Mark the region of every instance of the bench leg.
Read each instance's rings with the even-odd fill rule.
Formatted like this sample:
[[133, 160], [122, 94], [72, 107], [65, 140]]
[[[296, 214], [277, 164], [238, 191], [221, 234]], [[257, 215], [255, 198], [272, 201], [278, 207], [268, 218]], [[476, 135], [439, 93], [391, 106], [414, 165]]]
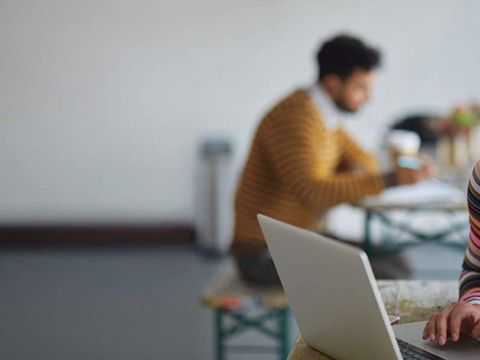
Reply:
[[[262, 318], [250, 319], [246, 317], [240, 316], [234, 312], [225, 311], [219, 309], [215, 311], [215, 330], [216, 360], [224, 360], [226, 357], [227, 346], [226, 341], [228, 337], [235, 336], [236, 333], [251, 329], [255, 329], [262, 332], [267, 333], [276, 344], [271, 350], [275, 351], [276, 348], [280, 360], [286, 360], [289, 352], [289, 312], [287, 308], [275, 310], [271, 313], [271, 318], [273, 322], [274, 329], [265, 328], [265, 313]], [[265, 351], [265, 346], [239, 345], [235, 349], [251, 352], [257, 349]], [[239, 323], [233, 327], [238, 328], [232, 332], [232, 326], [226, 326], [224, 318], [234, 316]], [[232, 346], [230, 350], [233, 351]], [[240, 329], [238, 325], [240, 323]]]
[[223, 318], [223, 313], [220, 309], [215, 311], [216, 333], [216, 359], [219, 360], [224, 360], [225, 356], [224, 351], [224, 339]]
[[288, 356], [289, 350], [289, 314], [288, 309], [279, 310], [278, 316], [279, 330], [279, 355], [281, 360], [286, 360]]
[[362, 247], [366, 254], [370, 257], [372, 254], [372, 244], [371, 233], [372, 213], [370, 210], [366, 210], [364, 226], [364, 234]]

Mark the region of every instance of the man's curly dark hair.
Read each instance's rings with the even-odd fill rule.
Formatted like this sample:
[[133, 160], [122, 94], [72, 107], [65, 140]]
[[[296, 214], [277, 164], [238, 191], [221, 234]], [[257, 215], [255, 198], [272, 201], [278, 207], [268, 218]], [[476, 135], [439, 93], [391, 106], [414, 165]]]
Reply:
[[367, 45], [358, 38], [344, 34], [340, 34], [330, 39], [323, 44], [317, 54], [316, 58], [319, 70], [318, 81], [322, 80], [326, 75], [333, 74], [338, 76], [342, 79], [346, 79], [357, 69], [368, 71], [374, 70], [380, 66], [381, 58], [380, 51]]

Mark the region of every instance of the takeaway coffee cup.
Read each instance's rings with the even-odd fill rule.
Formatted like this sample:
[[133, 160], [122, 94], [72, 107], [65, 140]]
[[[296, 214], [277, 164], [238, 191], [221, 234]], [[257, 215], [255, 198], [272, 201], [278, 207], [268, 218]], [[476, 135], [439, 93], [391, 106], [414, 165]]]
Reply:
[[417, 157], [419, 152], [421, 141], [419, 135], [415, 133], [410, 131], [398, 130], [393, 130], [388, 134], [387, 139], [387, 144], [390, 151], [395, 157], [400, 156], [412, 156]]
[[393, 165], [398, 165], [399, 158], [404, 160], [408, 158], [413, 159], [418, 159], [419, 152], [421, 141], [419, 135], [415, 133], [410, 131], [398, 130], [393, 130], [388, 134], [387, 139], [387, 146], [389, 150], [391, 160]]

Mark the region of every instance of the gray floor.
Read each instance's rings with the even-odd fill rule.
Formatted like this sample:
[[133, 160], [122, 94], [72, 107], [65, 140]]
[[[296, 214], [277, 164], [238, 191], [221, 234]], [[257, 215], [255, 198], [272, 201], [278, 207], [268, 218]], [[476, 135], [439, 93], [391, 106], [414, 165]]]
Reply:
[[[30, 250], [12, 250], [4, 249], [0, 251], [0, 308], [2, 314], [0, 324], [0, 359], [11, 359], [213, 359], [213, 320], [211, 312], [201, 307], [198, 302], [198, 295], [211, 279], [226, 263], [227, 259], [214, 259], [201, 256], [192, 248], [141, 247], [137, 248], [70, 249]], [[462, 254], [430, 246], [407, 252], [412, 267], [411, 278], [457, 279]], [[273, 359], [273, 356], [231, 356], [229, 359]]]

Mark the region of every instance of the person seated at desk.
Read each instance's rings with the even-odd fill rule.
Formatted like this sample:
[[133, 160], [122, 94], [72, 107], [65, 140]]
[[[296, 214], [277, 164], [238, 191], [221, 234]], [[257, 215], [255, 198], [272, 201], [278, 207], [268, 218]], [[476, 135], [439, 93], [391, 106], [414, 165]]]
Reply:
[[380, 53], [357, 38], [347, 35], [338, 35], [325, 42], [321, 47], [316, 57], [319, 70], [318, 80], [309, 88], [296, 90], [278, 103], [267, 113], [258, 126], [236, 193], [234, 237], [231, 249], [241, 274], [247, 281], [265, 284], [278, 283], [278, 277], [261, 232], [256, 216], [261, 213], [303, 228], [311, 228], [319, 215], [325, 213], [327, 209], [342, 203], [355, 202], [366, 196], [379, 194], [389, 185], [414, 183], [424, 178], [427, 172], [426, 166], [417, 170], [398, 169], [392, 174], [381, 176], [375, 159], [358, 145], [342, 126], [344, 114], [357, 112], [369, 101], [376, 71], [380, 63]]
[[480, 160], [473, 169], [469, 180], [468, 193], [467, 197], [468, 201], [470, 229], [470, 234], [460, 276], [459, 301], [434, 314], [426, 325], [423, 334], [423, 339], [442, 345], [447, 344], [447, 336], [450, 335], [451, 339], [455, 342], [459, 340], [460, 335], [466, 335], [480, 341]]

